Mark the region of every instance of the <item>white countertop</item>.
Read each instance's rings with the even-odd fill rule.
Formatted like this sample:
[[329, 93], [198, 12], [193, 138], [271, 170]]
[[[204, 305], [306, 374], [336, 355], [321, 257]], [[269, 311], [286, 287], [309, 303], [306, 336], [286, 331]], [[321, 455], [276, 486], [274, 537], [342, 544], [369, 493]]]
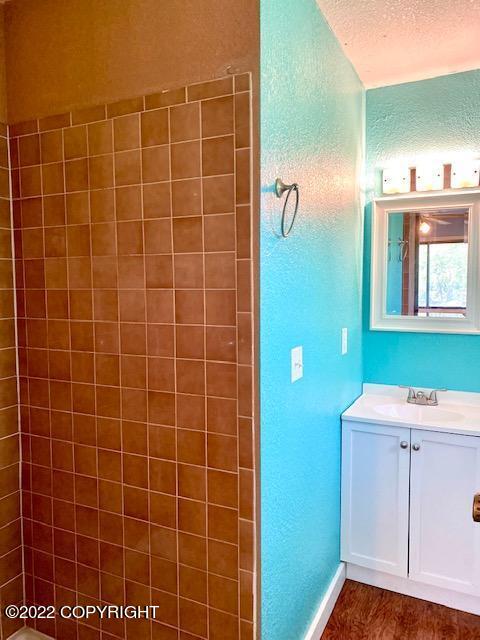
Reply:
[[[439, 404], [435, 407], [411, 404], [406, 402], [408, 390], [394, 386], [371, 384], [364, 384], [363, 393], [342, 415], [342, 420], [382, 424], [396, 426], [404, 426], [421, 429], [469, 435], [480, 436], [480, 393], [475, 393], [452, 391], [438, 393]], [[422, 388], [426, 393], [432, 390]]]

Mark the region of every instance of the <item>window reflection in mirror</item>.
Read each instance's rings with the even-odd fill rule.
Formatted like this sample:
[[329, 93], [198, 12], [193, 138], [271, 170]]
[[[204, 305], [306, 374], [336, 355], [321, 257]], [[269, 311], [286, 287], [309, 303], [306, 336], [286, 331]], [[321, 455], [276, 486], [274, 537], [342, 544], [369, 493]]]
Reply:
[[468, 209], [463, 207], [396, 212], [388, 212], [387, 284], [386, 299], [386, 315], [414, 316], [437, 318], [441, 317], [465, 318], [467, 308], [468, 230]]

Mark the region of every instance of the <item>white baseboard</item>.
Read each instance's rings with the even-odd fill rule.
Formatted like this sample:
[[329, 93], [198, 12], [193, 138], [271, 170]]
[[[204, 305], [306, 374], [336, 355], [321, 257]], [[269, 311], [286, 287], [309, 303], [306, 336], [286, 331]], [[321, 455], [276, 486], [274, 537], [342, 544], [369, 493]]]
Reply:
[[416, 598], [428, 601], [451, 608], [477, 615], [480, 615], [480, 598], [475, 596], [454, 591], [422, 583], [402, 577], [388, 574], [370, 569], [347, 563], [346, 568], [346, 576], [348, 579]]
[[16, 632], [7, 639], [9, 640], [52, 640], [51, 637], [29, 628], [25, 627]]
[[320, 640], [344, 584], [346, 577], [345, 563], [341, 562], [322, 600], [310, 626], [305, 636], [304, 640]]

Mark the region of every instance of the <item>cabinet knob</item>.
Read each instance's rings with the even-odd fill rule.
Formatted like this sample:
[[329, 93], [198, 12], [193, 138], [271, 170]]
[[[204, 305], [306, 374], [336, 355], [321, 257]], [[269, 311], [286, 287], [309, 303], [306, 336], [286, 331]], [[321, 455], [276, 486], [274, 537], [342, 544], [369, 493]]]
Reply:
[[401, 441], [400, 443], [400, 447], [403, 449], [407, 449], [408, 447], [408, 442], [406, 441]]
[[472, 515], [474, 522], [479, 522], [480, 524], [480, 493], [479, 493], [474, 496], [473, 502]]
[[412, 445], [412, 449], [415, 451], [419, 451], [420, 449], [420, 444], [416, 443], [415, 443]]

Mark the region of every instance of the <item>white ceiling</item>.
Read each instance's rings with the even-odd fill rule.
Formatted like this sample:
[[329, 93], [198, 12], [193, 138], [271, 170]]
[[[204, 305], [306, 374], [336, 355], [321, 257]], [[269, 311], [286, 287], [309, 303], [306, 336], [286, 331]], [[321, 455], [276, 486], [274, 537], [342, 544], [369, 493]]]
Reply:
[[364, 84], [368, 88], [394, 84], [428, 78], [446, 74], [480, 68], [480, 0], [317, 0], [318, 5], [341, 44]]

